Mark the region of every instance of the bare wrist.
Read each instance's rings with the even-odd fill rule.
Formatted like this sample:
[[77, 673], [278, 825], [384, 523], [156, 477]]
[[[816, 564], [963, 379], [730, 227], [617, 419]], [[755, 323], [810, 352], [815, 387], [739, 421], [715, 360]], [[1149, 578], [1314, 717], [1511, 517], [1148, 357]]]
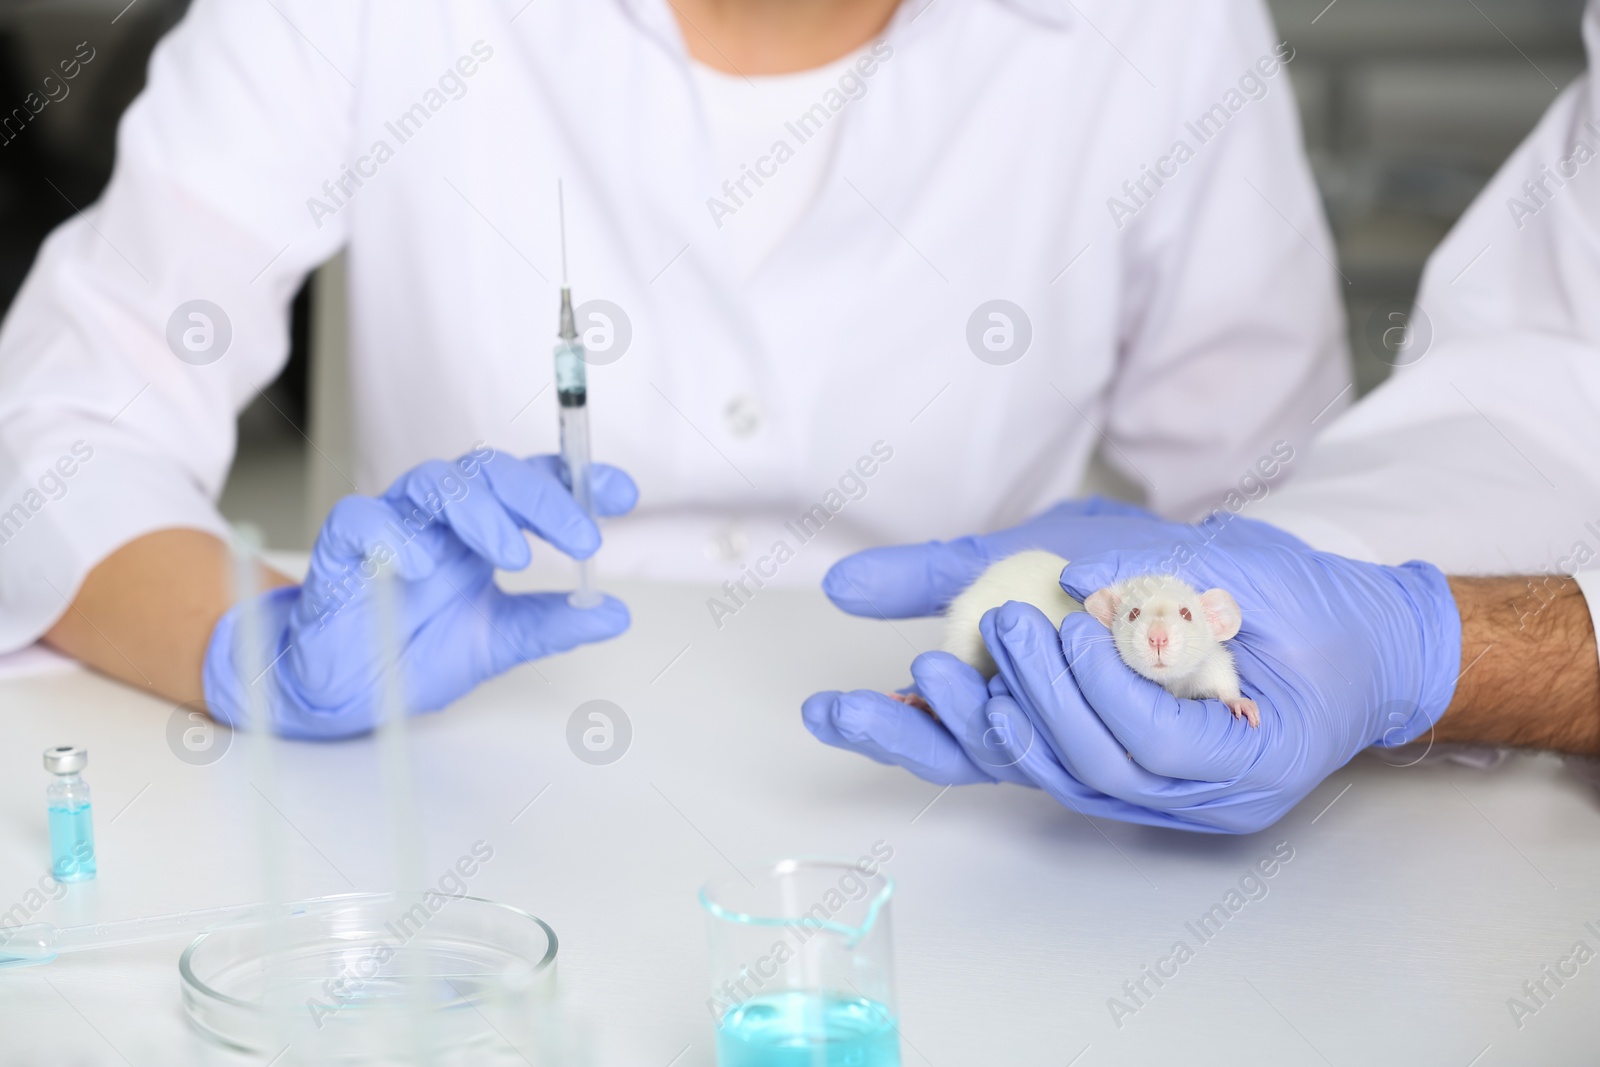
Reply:
[[1432, 733], [1434, 741], [1538, 748], [1600, 756], [1600, 659], [1588, 605], [1576, 582], [1560, 575], [1529, 578], [1450, 578], [1450, 585], [1460, 613], [1462, 629], [1462, 670], [1453, 700]]

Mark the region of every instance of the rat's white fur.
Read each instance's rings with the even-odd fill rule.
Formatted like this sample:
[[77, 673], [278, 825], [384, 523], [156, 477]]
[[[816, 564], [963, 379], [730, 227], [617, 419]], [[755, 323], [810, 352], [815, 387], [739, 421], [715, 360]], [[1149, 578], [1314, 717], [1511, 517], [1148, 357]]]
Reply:
[[[947, 607], [943, 649], [991, 678], [998, 670], [983, 641], [978, 623], [986, 612], [1011, 600], [1035, 605], [1059, 628], [1066, 614], [1086, 609], [1109, 628], [1119, 655], [1128, 666], [1180, 698], [1222, 700], [1236, 716], [1258, 725], [1256, 703], [1242, 696], [1233, 657], [1222, 642], [1237, 634], [1241, 621], [1239, 607], [1228, 592], [1216, 588], [1201, 594], [1176, 577], [1148, 574], [1096, 592], [1082, 605], [1060, 589], [1059, 577], [1069, 561], [1045, 550], [1026, 550], [992, 564]], [[1147, 645], [1151, 625], [1162, 626], [1168, 642], [1158, 658]], [[1141, 608], [1138, 619], [1128, 619], [1130, 609]], [[1179, 613], [1187, 608], [1189, 620]]]
[[1083, 605], [1063, 592], [1058, 579], [1068, 560], [1046, 550], [1026, 550], [992, 564], [967, 588], [952, 600], [945, 613], [946, 623], [942, 649], [973, 667], [986, 677], [992, 677], [998, 670], [984, 643], [978, 626], [986, 612], [1009, 601], [1025, 602], [1039, 608], [1058, 629], [1066, 614], [1083, 610]]

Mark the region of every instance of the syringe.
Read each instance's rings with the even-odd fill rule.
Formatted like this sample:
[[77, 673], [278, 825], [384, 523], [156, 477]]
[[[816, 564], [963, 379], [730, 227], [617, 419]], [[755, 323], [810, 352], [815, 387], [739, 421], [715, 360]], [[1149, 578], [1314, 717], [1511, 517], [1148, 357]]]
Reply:
[[[562, 260], [562, 280], [558, 339], [554, 349], [555, 372], [560, 424], [560, 451], [569, 476], [573, 498], [591, 519], [595, 518], [590, 479], [590, 437], [587, 410], [586, 360], [583, 346], [576, 329], [567, 271], [563, 190], [558, 180], [558, 199]], [[578, 585], [567, 601], [575, 608], [587, 609], [599, 606], [605, 598], [594, 588], [589, 560], [579, 560], [578, 565]]]

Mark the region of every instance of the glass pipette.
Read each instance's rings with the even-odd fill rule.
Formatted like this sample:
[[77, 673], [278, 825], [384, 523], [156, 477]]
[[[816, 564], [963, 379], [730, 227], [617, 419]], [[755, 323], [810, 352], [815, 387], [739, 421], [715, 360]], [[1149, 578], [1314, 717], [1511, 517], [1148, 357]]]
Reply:
[[[567, 270], [563, 190], [558, 180], [558, 210], [560, 222], [562, 265], [562, 284], [560, 296], [560, 323], [557, 342], [554, 349], [555, 375], [559, 408], [560, 448], [575, 501], [591, 519], [595, 518], [590, 479], [590, 437], [587, 409], [586, 362], [583, 345], [576, 330]], [[588, 609], [602, 604], [604, 597], [594, 588], [590, 560], [578, 560], [578, 585], [567, 601], [575, 608]]]
[[341, 895], [298, 902], [276, 909], [260, 903], [227, 906], [165, 915], [70, 927], [58, 927], [50, 923], [36, 923], [0, 928], [0, 968], [49, 963], [62, 953], [109, 948], [157, 941], [185, 934], [195, 934], [226, 925], [266, 921], [277, 916], [300, 915], [322, 910], [349, 907], [349, 902]]

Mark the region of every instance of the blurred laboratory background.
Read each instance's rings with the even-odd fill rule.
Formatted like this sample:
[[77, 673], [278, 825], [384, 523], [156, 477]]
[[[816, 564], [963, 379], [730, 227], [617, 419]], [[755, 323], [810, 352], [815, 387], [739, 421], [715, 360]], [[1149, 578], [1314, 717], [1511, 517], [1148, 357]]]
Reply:
[[[1579, 29], [1583, 0], [1269, 0], [1281, 35], [1297, 49], [1291, 69], [1308, 147], [1337, 240], [1360, 391], [1378, 385], [1390, 367], [1363, 341], [1367, 319], [1386, 308], [1412, 300], [1425, 259], [1498, 166], [1585, 63]], [[111, 172], [116, 119], [142, 86], [149, 51], [185, 10], [186, 0], [0, 0], [0, 119], [9, 114], [83, 41], [95, 50], [66, 95], [5, 130], [0, 149], [0, 306], [8, 306], [48, 231], [96, 198]], [[230, 519], [257, 522], [274, 548], [309, 549], [324, 506], [316, 450], [309, 445], [316, 384], [328, 380], [328, 371], [311, 366], [315, 318], [311, 285], [295, 301], [294, 353], [283, 374], [241, 415], [239, 452], [222, 504]]]

